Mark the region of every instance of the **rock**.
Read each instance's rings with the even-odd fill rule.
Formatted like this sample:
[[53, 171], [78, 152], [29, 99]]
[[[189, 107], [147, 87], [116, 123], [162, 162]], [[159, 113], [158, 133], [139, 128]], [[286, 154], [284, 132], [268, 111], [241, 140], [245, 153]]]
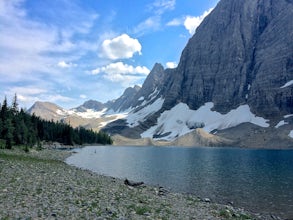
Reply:
[[168, 193], [170, 192], [166, 189], [160, 186], [158, 191], [157, 194], [157, 195], [162, 196], [164, 196]]
[[143, 182], [137, 182], [131, 181], [127, 179], [125, 179], [124, 182], [125, 185], [133, 187], [137, 187], [142, 185], [145, 183]]
[[202, 201], [208, 203], [210, 203], [212, 201], [208, 198], [203, 198]]

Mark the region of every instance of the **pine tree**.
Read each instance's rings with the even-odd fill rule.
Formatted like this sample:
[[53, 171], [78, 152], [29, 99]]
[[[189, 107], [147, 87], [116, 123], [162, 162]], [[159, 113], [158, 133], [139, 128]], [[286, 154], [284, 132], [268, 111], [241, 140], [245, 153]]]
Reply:
[[18, 108], [17, 95], [15, 94], [13, 99], [12, 106], [12, 110], [13, 114], [17, 114], [19, 110]]

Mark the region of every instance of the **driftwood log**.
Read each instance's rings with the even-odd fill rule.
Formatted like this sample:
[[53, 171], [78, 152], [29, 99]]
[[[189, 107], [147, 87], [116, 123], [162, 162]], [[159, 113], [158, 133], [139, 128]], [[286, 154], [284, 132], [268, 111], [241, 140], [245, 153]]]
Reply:
[[124, 182], [124, 184], [129, 186], [136, 187], [137, 187], [144, 184], [144, 182], [137, 182], [131, 181], [127, 179], [125, 179]]

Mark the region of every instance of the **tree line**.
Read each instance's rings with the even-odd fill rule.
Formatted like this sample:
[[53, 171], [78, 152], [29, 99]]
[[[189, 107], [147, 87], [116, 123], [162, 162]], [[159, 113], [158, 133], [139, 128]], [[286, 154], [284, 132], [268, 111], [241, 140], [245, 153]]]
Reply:
[[112, 140], [110, 136], [103, 132], [95, 132], [92, 130], [88, 130], [82, 127], [74, 128], [67, 124], [60, 122], [48, 121], [34, 115], [31, 115], [25, 112], [23, 108], [19, 109], [17, 101], [17, 96], [15, 95], [11, 106], [8, 105], [6, 96], [2, 104], [0, 102], [0, 147], [10, 149], [15, 145], [20, 145], [30, 147], [32, 147], [36, 145], [41, 146], [41, 142], [58, 142], [65, 145], [84, 144], [112, 144]]

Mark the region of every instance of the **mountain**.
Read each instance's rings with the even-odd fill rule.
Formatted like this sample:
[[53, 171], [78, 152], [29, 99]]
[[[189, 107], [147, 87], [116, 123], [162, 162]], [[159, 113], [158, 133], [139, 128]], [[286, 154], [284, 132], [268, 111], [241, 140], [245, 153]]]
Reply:
[[89, 109], [96, 111], [101, 111], [105, 108], [107, 107], [102, 103], [98, 101], [93, 100], [89, 100], [85, 102], [81, 105], [74, 109], [73, 110], [80, 112], [85, 112]]
[[183, 52], [177, 69], [173, 71], [167, 82], [164, 107], [170, 108], [179, 102], [185, 103], [192, 109], [197, 109], [208, 102], [214, 102], [214, 110], [225, 113], [243, 104], [248, 104], [253, 112], [261, 116], [270, 118], [293, 113], [293, 94], [292, 86], [283, 87], [288, 81], [292, 80], [293, 66], [293, 46], [292, 35], [293, 29], [292, 14], [293, 8], [292, 1], [280, 0], [247, 0], [243, 1], [231, 0], [222, 0], [213, 11], [202, 23], [198, 28], [195, 34], [189, 41]]
[[[104, 130], [111, 133], [117, 133], [134, 138], [151, 138], [167, 140], [173, 140], [188, 133], [197, 128], [202, 128], [208, 132], [219, 132], [232, 127], [249, 129], [248, 133], [252, 136], [255, 126], [262, 128], [260, 132], [264, 133], [269, 129], [275, 131], [267, 133], [276, 137], [286, 139], [286, 143], [292, 146], [293, 112], [293, 26], [292, 18], [293, 14], [293, 0], [247, 0], [243, 1], [233, 0], [221, 0], [216, 7], [197, 29], [195, 34], [189, 41], [183, 51], [177, 68], [164, 70], [160, 64], [156, 64], [137, 95], [144, 101], [140, 104], [136, 101], [135, 107], [124, 120], [116, 121], [107, 125]], [[237, 140], [245, 142], [245, 138], [238, 133]], [[248, 123], [254, 126], [241, 126]], [[225, 133], [225, 137], [234, 138]], [[265, 140], [272, 140], [264, 136]]]
[[106, 105], [109, 108], [107, 109], [111, 109], [115, 112], [122, 112], [132, 107], [133, 104], [137, 93], [140, 91], [141, 87], [137, 85], [133, 86], [135, 87], [130, 87], [126, 89], [122, 95], [122, 96], [115, 100], [107, 102]]
[[[117, 134], [128, 138], [137, 139], [143, 138], [143, 143], [154, 143], [153, 141], [166, 141], [170, 143], [181, 145], [188, 142], [188, 145], [196, 144], [213, 145], [218, 144], [257, 147], [293, 147], [293, 21], [293, 0], [221, 0], [212, 12], [203, 21], [182, 52], [178, 66], [173, 69], [164, 69], [161, 64], [156, 63], [143, 84], [141, 88], [137, 86], [126, 89], [122, 96], [117, 99], [104, 104], [100, 103], [98, 108], [88, 105], [69, 111], [70, 114], [88, 119], [90, 128], [90, 122], [100, 120], [97, 127], [113, 135]], [[117, 136], [119, 140], [128, 140]]]
[[64, 115], [66, 114], [66, 110], [59, 106], [53, 103], [47, 102], [42, 102], [38, 101], [34, 103], [34, 104], [27, 112], [30, 114], [34, 114], [46, 120], [52, 120], [57, 121], [61, 120]]

